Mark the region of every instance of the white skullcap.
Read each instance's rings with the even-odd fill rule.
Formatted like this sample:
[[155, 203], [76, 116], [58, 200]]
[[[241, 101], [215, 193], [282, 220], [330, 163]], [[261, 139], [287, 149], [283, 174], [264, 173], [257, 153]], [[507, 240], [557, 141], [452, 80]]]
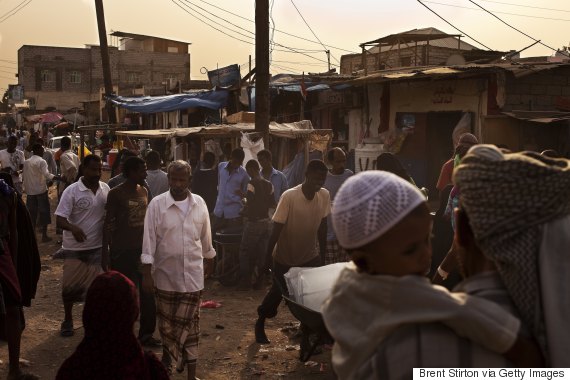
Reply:
[[335, 197], [332, 210], [332, 222], [339, 244], [346, 249], [353, 249], [361, 247], [373, 241], [382, 235], [398, 223], [415, 208], [426, 200], [424, 195], [414, 186], [405, 180], [391, 173], [383, 171], [372, 170], [359, 173], [346, 180], [339, 190]]

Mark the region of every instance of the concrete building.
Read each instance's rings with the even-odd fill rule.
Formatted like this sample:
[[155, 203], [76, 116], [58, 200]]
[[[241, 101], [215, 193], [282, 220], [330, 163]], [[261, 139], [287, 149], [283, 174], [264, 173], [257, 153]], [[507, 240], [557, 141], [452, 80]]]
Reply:
[[475, 61], [481, 63], [498, 58], [505, 53], [481, 50], [461, 39], [462, 35], [454, 34], [448, 34], [432, 27], [416, 29], [383, 37], [373, 41], [365, 42], [360, 44], [362, 54], [348, 54], [341, 57], [340, 74], [350, 74], [358, 72], [367, 72], [404, 67], [455, 64], [462, 64]]
[[[103, 73], [99, 46], [88, 45], [84, 48], [77, 48], [23, 45], [18, 51], [18, 84], [24, 86], [25, 97], [35, 110], [44, 110], [50, 107], [63, 111], [84, 105], [88, 108], [98, 107], [97, 111], [88, 109], [90, 115], [98, 115], [102, 106], [101, 97], [103, 90]], [[109, 52], [113, 85], [118, 94], [127, 96], [138, 95], [161, 95], [166, 93], [181, 81], [182, 87], [190, 81], [190, 56], [188, 48], [189, 43], [144, 35], [120, 32], [113, 32]]]
[[353, 86], [352, 92], [364, 92], [366, 96], [360, 109], [354, 108], [347, 114], [349, 127], [349, 147], [361, 145], [365, 138], [378, 139], [384, 150], [394, 153], [419, 185], [430, 189], [430, 194], [437, 194], [435, 187], [442, 164], [451, 156], [460, 133], [473, 132], [481, 142], [506, 146], [513, 151], [528, 150], [540, 152], [546, 149], [554, 149], [566, 157], [570, 156], [570, 63], [552, 63], [546, 62], [524, 63], [504, 61], [500, 63], [456, 65], [417, 68], [413, 67], [379, 71], [345, 82]]

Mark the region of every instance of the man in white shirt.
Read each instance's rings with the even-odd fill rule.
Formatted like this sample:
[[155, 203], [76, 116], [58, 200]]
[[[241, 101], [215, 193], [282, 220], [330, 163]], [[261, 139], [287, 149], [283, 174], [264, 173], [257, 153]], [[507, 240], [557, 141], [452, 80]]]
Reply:
[[29, 159], [24, 162], [23, 169], [23, 181], [24, 189], [27, 195], [26, 203], [34, 228], [38, 225], [42, 228], [42, 242], [47, 242], [51, 241], [47, 234], [47, 227], [51, 222], [49, 197], [48, 196], [48, 187], [45, 181], [51, 182], [55, 176], [49, 172], [47, 162], [42, 158], [44, 151], [42, 144], [36, 143], [32, 148], [33, 155]]
[[146, 180], [153, 196], [156, 196], [165, 192], [169, 190], [169, 186], [167, 174], [160, 169], [161, 159], [160, 155], [158, 151], [151, 151], [146, 155], [145, 159], [147, 166], [147, 176]]
[[2, 170], [11, 174], [15, 190], [16, 189], [21, 195], [22, 191], [22, 181], [20, 175], [20, 171], [22, 170], [25, 159], [24, 154], [22, 150], [17, 149], [18, 142], [18, 138], [12, 134], [8, 139], [7, 149], [1, 150], [0, 153], [0, 163]]
[[61, 139], [61, 147], [62, 153], [60, 157], [60, 172], [63, 182], [62, 186], [60, 186], [60, 194], [72, 183], [74, 182], [77, 175], [79, 169], [80, 161], [77, 155], [71, 149], [71, 140], [67, 135]]
[[108, 185], [100, 180], [102, 165], [101, 158], [96, 155], [88, 155], [82, 160], [83, 176], [76, 182], [68, 186], [63, 193], [55, 214], [57, 218], [57, 226], [63, 229], [63, 237], [62, 248], [64, 256], [64, 264], [62, 284], [62, 295], [65, 313], [65, 318], [61, 326], [60, 334], [65, 337], [74, 335], [72, 309], [74, 303], [83, 301], [87, 290], [96, 276], [101, 273], [101, 258], [102, 236], [106, 202], [109, 189]]
[[57, 166], [54, 157], [53, 153], [49, 150], [45, 148], [45, 140], [41, 138], [35, 140], [44, 147], [44, 153], [42, 157], [46, 162], [47, 163], [48, 171], [52, 174], [56, 175], [57, 173]]
[[178, 371], [183, 371], [186, 364], [188, 372], [188, 379], [195, 379], [199, 333], [199, 309], [201, 298], [201, 292], [204, 286], [204, 259], [213, 259], [216, 253], [212, 244], [209, 214], [205, 201], [199, 196], [191, 193], [189, 189], [191, 174], [191, 167], [187, 162], [178, 160], [171, 163], [168, 168], [168, 177], [170, 190], [153, 198], [148, 207], [145, 219], [141, 262], [143, 266], [143, 286], [148, 292], [154, 286], [159, 330], [163, 344], [163, 363], [169, 367], [172, 357], [176, 363]]

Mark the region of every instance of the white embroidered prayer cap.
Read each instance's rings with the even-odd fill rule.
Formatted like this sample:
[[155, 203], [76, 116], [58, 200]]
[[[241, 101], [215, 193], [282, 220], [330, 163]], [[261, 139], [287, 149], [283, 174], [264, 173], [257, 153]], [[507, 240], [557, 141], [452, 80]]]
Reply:
[[382, 235], [398, 223], [415, 208], [425, 201], [425, 197], [416, 187], [405, 180], [391, 173], [383, 171], [372, 170], [359, 173], [346, 180], [339, 190], [335, 197], [332, 209], [332, 222], [339, 244], [346, 249], [353, 249], [361, 247], [373, 241]]

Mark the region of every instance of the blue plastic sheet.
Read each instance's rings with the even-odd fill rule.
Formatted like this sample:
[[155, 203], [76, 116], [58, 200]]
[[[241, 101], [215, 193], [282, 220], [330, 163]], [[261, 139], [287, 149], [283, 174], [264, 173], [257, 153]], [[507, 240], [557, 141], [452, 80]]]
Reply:
[[148, 96], [142, 97], [125, 97], [119, 96], [109, 97], [109, 101], [119, 107], [124, 108], [132, 112], [145, 113], [168, 112], [180, 110], [195, 107], [202, 107], [216, 110], [225, 107], [229, 92], [226, 90], [218, 90], [214, 91], [207, 91], [198, 93], [186, 94], [187, 93], [152, 97]]

